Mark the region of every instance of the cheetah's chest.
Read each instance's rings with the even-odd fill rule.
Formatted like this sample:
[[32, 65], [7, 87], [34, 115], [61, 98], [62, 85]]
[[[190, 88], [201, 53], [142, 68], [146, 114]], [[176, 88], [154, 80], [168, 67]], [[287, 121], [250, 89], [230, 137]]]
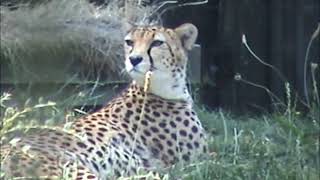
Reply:
[[[122, 149], [120, 153], [129, 155], [137, 160], [137, 165], [146, 168], [157, 166], [167, 166], [181, 159], [186, 161], [190, 160], [191, 156], [200, 152], [206, 151], [204, 132], [200, 122], [192, 108], [192, 104], [185, 102], [171, 102], [152, 95], [146, 95], [139, 89], [129, 88], [127, 91], [113, 101], [105, 108], [83, 119], [75, 124], [76, 132], [89, 135], [89, 140], [94, 147], [100, 147], [118, 149]], [[102, 152], [105, 160], [110, 155], [106, 152]]]

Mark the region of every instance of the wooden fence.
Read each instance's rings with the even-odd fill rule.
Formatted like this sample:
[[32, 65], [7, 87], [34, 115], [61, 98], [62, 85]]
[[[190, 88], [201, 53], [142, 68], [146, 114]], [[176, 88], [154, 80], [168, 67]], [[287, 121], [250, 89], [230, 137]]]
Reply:
[[[258, 111], [270, 110], [272, 102], [266, 90], [234, 80], [235, 74], [240, 73], [241, 77], [249, 81], [267, 88], [283, 101], [286, 102], [285, 83], [276, 71], [260, 62], [252, 56], [242, 42], [242, 35], [245, 34], [249, 45], [254, 52], [266, 63], [270, 64], [279, 70], [290, 84], [293, 89], [292, 94], [297, 93], [301, 99], [305, 101], [304, 90], [304, 66], [307, 47], [310, 38], [320, 22], [320, 0], [241, 0], [236, 1], [232, 0], [210, 0], [207, 4], [199, 6], [184, 7], [167, 13], [165, 23], [169, 26], [174, 26], [183, 22], [191, 22], [197, 25], [199, 29], [200, 35], [198, 42], [202, 47], [201, 73], [202, 81], [202, 100], [208, 107], [212, 108], [223, 107], [223, 108], [245, 112], [249, 110]], [[310, 75], [310, 63], [320, 63], [320, 37], [318, 36], [311, 47], [308, 59], [307, 78], [307, 89], [311, 90]], [[319, 68], [317, 78], [319, 85]]]

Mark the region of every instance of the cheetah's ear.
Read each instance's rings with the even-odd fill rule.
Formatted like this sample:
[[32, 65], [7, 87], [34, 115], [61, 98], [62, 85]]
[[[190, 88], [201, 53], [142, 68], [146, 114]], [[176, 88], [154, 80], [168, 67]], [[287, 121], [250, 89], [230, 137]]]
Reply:
[[185, 49], [190, 50], [192, 49], [192, 45], [194, 44], [196, 40], [198, 35], [198, 31], [196, 27], [192, 24], [188, 23], [185, 23], [174, 29], [178, 36], [179, 36], [182, 43], [182, 45]]

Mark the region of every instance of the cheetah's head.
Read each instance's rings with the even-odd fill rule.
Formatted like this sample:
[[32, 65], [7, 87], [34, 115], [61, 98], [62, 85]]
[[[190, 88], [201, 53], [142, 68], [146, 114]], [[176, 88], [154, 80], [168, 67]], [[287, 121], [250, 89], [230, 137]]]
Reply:
[[167, 99], [185, 99], [190, 97], [186, 87], [186, 80], [185, 82], [186, 75], [187, 55], [187, 51], [191, 49], [197, 37], [198, 32], [196, 27], [193, 25], [188, 23], [180, 26], [174, 29], [152, 26], [135, 27], [131, 29], [125, 38], [124, 48], [125, 46], [125, 64], [126, 70], [133, 79], [138, 85], [143, 86], [146, 72], [150, 70], [153, 72], [151, 78], [150, 89], [151, 93]]

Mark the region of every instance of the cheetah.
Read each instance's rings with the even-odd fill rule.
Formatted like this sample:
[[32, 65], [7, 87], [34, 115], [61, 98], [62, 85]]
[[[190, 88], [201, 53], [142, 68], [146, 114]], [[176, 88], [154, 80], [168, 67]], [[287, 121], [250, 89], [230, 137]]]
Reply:
[[193, 102], [187, 88], [186, 77], [186, 70], [188, 58], [187, 53], [195, 42], [198, 32], [194, 24], [186, 23], [174, 29], [157, 26], [135, 26], [130, 29], [124, 39], [125, 61], [125, 69], [132, 79], [132, 83], [122, 92], [104, 107], [93, 113], [80, 118], [74, 122], [69, 130], [64, 130], [60, 127], [54, 128], [38, 128], [30, 129], [26, 135], [14, 138], [10, 143], [1, 146], [1, 167], [7, 178], [18, 177], [39, 177], [47, 179], [60, 179], [66, 177], [73, 179], [107, 179], [134, 175], [140, 170], [153, 172], [179, 162], [189, 162], [207, 152], [206, 135], [203, 127], [193, 108]]

